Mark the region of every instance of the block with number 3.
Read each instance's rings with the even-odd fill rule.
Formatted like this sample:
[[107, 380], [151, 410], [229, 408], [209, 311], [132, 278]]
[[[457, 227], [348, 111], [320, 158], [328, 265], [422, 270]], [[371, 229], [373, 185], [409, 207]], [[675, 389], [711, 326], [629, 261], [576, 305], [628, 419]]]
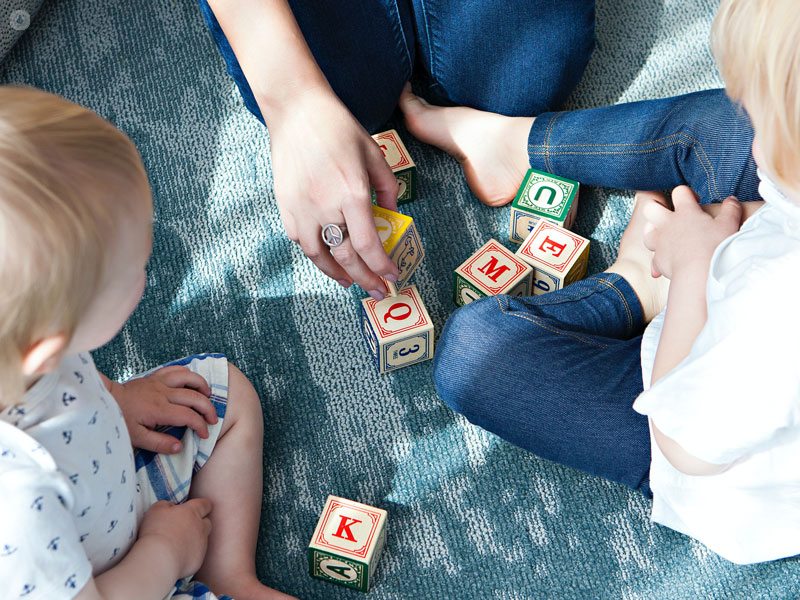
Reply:
[[533, 169], [529, 169], [511, 205], [511, 212], [509, 240], [520, 245], [540, 220], [547, 219], [568, 229], [572, 226], [577, 213], [579, 183], [575, 181]]
[[516, 255], [533, 267], [533, 294], [538, 295], [562, 288], [571, 283], [583, 278], [587, 270], [590, 241], [547, 220], [541, 220], [536, 225], [517, 252]]
[[392, 170], [399, 187], [397, 202], [399, 206], [417, 200], [416, 187], [416, 166], [396, 130], [392, 129], [372, 136], [381, 150], [386, 161]]
[[385, 537], [387, 514], [385, 510], [331, 495], [328, 497], [308, 548], [310, 576], [365, 592], [369, 589], [376, 567], [385, 543]]
[[418, 231], [411, 217], [377, 206], [372, 206], [373, 217], [376, 229], [385, 251], [397, 266], [399, 271], [399, 277], [397, 283], [398, 288], [404, 287], [424, 257], [424, 252]]
[[383, 373], [433, 358], [434, 344], [434, 330], [432, 321], [423, 303], [416, 286], [413, 285], [398, 291], [396, 296], [388, 296], [379, 302], [371, 298], [363, 298], [361, 312], [362, 332], [379, 371]]
[[527, 296], [531, 294], [532, 275], [533, 269], [524, 261], [519, 259], [495, 239], [491, 239], [454, 271], [454, 300], [457, 305], [462, 306], [480, 298], [491, 295], [506, 294], [514, 296]]

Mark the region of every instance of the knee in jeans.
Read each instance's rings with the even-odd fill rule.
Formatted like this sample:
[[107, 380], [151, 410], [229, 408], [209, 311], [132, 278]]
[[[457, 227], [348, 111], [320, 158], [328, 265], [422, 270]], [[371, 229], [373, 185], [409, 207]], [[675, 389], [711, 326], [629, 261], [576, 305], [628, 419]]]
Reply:
[[440, 397], [455, 411], [464, 415], [471, 420], [485, 395], [486, 386], [491, 384], [490, 371], [506, 360], [506, 345], [496, 321], [500, 314], [499, 306], [495, 298], [486, 298], [471, 303], [458, 309], [448, 320], [438, 342], [434, 359], [434, 380]]

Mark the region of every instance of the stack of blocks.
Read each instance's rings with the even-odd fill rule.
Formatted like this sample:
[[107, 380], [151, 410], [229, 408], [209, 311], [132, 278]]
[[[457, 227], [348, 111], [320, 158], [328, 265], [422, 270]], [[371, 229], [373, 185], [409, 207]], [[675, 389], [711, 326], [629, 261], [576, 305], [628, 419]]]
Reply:
[[[396, 292], [393, 286], [388, 286], [392, 293], [380, 301], [370, 298], [363, 299], [361, 309], [362, 332], [379, 371], [383, 373], [431, 359], [433, 355], [434, 345], [433, 323], [416, 286], [408, 286], [409, 279], [425, 256], [417, 229], [411, 217], [374, 205], [372, 211], [377, 232], [387, 254], [398, 267], [399, 274]], [[415, 190], [415, 167], [395, 130], [374, 136], [377, 142], [388, 148], [383, 152], [392, 167], [401, 165], [395, 174], [409, 175], [408, 186], [404, 191]], [[398, 155], [402, 157], [401, 161], [395, 161]], [[406, 168], [409, 163], [412, 170]]]
[[387, 511], [331, 495], [328, 497], [308, 548], [309, 571], [311, 576], [365, 592], [369, 589], [375, 569], [385, 543]]
[[567, 230], [575, 220], [579, 182], [531, 169], [526, 174], [511, 207], [509, 241], [523, 244], [514, 255], [494, 239], [485, 244], [454, 271], [454, 301], [460, 307], [483, 297], [500, 294], [515, 296], [537, 295], [561, 288], [585, 276], [588, 260], [589, 240]]

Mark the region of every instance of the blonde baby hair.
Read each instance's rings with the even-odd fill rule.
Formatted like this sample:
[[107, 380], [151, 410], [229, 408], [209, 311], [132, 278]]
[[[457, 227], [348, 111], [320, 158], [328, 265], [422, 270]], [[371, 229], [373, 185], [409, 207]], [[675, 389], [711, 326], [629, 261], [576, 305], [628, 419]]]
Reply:
[[132, 214], [142, 203], [129, 202], [133, 190], [150, 195], [145, 172], [137, 151], [131, 141], [112, 125], [91, 111], [52, 94], [26, 87], [0, 86], [0, 287], [0, 409], [17, 404], [23, 395], [22, 356], [40, 339], [58, 332], [71, 336], [94, 296], [104, 274], [105, 258], [116, 230], [119, 213]]
[[746, 107], [757, 134], [758, 143], [764, 157], [765, 167], [780, 186], [800, 192], [800, 3], [796, 0], [722, 0], [712, 28], [712, 48], [725, 82], [729, 96]]

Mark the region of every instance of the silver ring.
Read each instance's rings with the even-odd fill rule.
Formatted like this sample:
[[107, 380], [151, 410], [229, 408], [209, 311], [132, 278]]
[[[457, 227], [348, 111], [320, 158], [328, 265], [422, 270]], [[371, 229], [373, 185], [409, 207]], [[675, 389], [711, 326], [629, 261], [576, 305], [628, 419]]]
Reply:
[[324, 226], [321, 233], [323, 242], [331, 248], [337, 247], [342, 244], [347, 234], [347, 229], [346, 225], [338, 225], [331, 223]]

